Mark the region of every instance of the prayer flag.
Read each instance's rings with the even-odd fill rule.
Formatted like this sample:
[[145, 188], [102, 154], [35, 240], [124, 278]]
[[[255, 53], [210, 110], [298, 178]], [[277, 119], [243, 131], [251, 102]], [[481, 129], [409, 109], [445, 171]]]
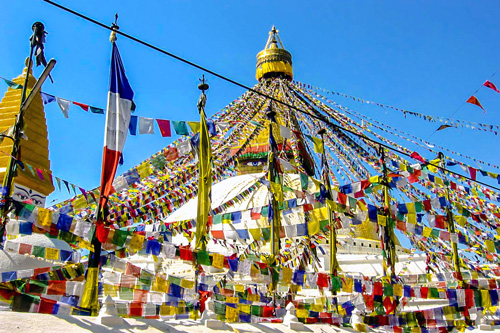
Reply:
[[139, 117], [139, 134], [154, 134], [154, 120], [153, 118]]
[[91, 112], [97, 114], [104, 114], [104, 110], [100, 108], [90, 106], [90, 108], [89, 106]]
[[161, 135], [164, 137], [171, 137], [170, 121], [168, 120], [156, 119], [158, 126], [160, 129]]
[[12, 81], [5, 79], [3, 79], [8, 86], [12, 89], [22, 89], [23, 86]]
[[129, 126], [133, 104], [133, 96], [134, 94], [126, 76], [124, 67], [119, 52], [117, 45], [113, 42], [112, 56], [110, 74], [110, 89], [108, 93], [108, 102], [106, 116], [106, 127], [104, 144], [103, 161], [99, 205], [102, 208], [108, 196], [113, 192], [112, 182], [115, 176], [118, 164], [122, 156], [122, 151], [126, 140], [127, 130]]
[[482, 110], [483, 108], [484, 113], [486, 113], [486, 111], [476, 97], [472, 95], [466, 102], [472, 104], [479, 106]]
[[198, 163], [199, 169], [198, 194], [197, 219], [195, 232], [196, 238], [195, 249], [205, 250], [206, 242], [207, 224], [208, 218], [211, 208], [211, 185], [212, 187], [211, 152], [210, 137], [203, 107], [200, 107], [200, 126], [199, 159]]
[[447, 125], [442, 125], [435, 131], [439, 131], [450, 127], [454, 127], [455, 126]]
[[137, 134], [138, 118], [139, 117], [135, 116], [132, 115], [130, 119], [129, 126], [129, 130], [130, 134], [135, 136]]
[[89, 108], [89, 106], [85, 104], [76, 102], [74, 102], [72, 103], [78, 106], [83, 109], [83, 110], [88, 112]]
[[172, 121], [172, 124], [177, 135], [188, 135], [189, 133], [185, 121]]
[[57, 97], [55, 97], [58, 104], [65, 118], [69, 118], [69, 110], [71, 102], [71, 101]]
[[499, 91], [496, 86], [491, 82], [488, 80], [486, 80], [483, 85], [484, 86], [489, 88], [497, 92], [498, 93], [500, 93], [500, 89]]
[[56, 97], [52, 95], [42, 92], [40, 94], [43, 101], [44, 106], [45, 105], [53, 102], [56, 101]]

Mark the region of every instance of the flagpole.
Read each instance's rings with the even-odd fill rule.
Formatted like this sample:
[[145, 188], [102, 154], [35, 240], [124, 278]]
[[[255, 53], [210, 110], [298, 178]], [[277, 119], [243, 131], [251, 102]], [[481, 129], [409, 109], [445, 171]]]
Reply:
[[[269, 136], [270, 140], [269, 145], [268, 170], [268, 178], [271, 197], [271, 209], [273, 214], [271, 224], [271, 229], [270, 238], [271, 242], [270, 251], [271, 252], [268, 263], [272, 267], [276, 267], [276, 257], [280, 250], [280, 237], [279, 233], [281, 228], [280, 224], [279, 207], [275, 194], [272, 189], [272, 183], [276, 183], [276, 173], [275, 164], [276, 158], [274, 148], [271, 143], [271, 138], [273, 138], [272, 124], [276, 121], [275, 119], [276, 113], [271, 106], [267, 114], [269, 121]], [[271, 291], [275, 291], [277, 286], [274, 280], [274, 274], [272, 274], [272, 282], [270, 286]]]
[[7, 137], [13, 140], [13, 145], [9, 161], [3, 181], [2, 193], [4, 197], [4, 202], [0, 214], [2, 221], [0, 228], [0, 248], [3, 247], [3, 238], [7, 221], [7, 215], [10, 209], [12, 199], [11, 195], [12, 189], [13, 179], [16, 175], [17, 164], [16, 162], [18, 158], [21, 138], [24, 124], [23, 121], [24, 113], [26, 108], [23, 108], [26, 100], [28, 82], [33, 62], [33, 54], [38, 41], [42, 42], [45, 32], [43, 23], [39, 22], [35, 22], [32, 26], [33, 35], [30, 38], [30, 53], [26, 63], [27, 69], [21, 95], [20, 111], [16, 118], [14, 125], [12, 137]]
[[[330, 236], [329, 240], [330, 244], [330, 275], [332, 278], [338, 276], [338, 272], [339, 266], [337, 258], [337, 240], [336, 223], [337, 217], [335, 211], [333, 211], [331, 205], [327, 202], [328, 215], [330, 230]], [[323, 128], [318, 131], [318, 133], [322, 139], [323, 149], [321, 157], [322, 159], [323, 177], [323, 181], [326, 187], [329, 197], [329, 201], [333, 198], [332, 190], [329, 175], [329, 169], [325, 154], [324, 147], [324, 135], [327, 131]], [[336, 296], [336, 292], [333, 288], [333, 282], [332, 285], [332, 293], [333, 299], [335, 303], [335, 311], [338, 312], [338, 305]]]
[[[208, 131], [204, 109], [206, 104], [206, 96], [205, 91], [209, 89], [208, 82], [207, 84], [203, 75], [197, 88], [202, 91], [197, 104], [197, 107], [200, 114], [200, 127], [199, 138], [200, 136], [198, 171], [199, 178], [198, 187], [198, 202], [197, 213], [195, 247], [195, 252], [202, 251], [206, 251], [207, 239], [207, 223], [211, 208], [211, 185], [212, 181], [211, 166], [211, 153], [210, 138]], [[198, 296], [198, 277], [200, 269], [200, 264], [197, 259], [193, 261], [195, 272], [195, 292]], [[208, 147], [208, 151], [204, 150]]]
[[[90, 310], [92, 316], [97, 316], [99, 309], [98, 290], [101, 250], [102, 244], [99, 238], [102, 231], [105, 227], [109, 213], [107, 206], [112, 189], [111, 183], [115, 175], [118, 162], [117, 156], [121, 156], [121, 151], [126, 138], [122, 138], [123, 142], [116, 142], [116, 138], [111, 138], [108, 143], [108, 132], [105, 132], [105, 138], [103, 158], [100, 194], [96, 214], [96, 228], [91, 241], [92, 249], [89, 254], [89, 259], [85, 285], [81, 300], [81, 307]], [[128, 106], [115, 105], [110, 103], [111, 93], [115, 95], [113, 98], [124, 99], [130, 103], [130, 107], [133, 108], [133, 92], [130, 87], [124, 72], [123, 65], [117, 49], [115, 51], [116, 32], [119, 28], [117, 24], [118, 14], [115, 14], [115, 21], [112, 25], [112, 30], [109, 41], [113, 44], [110, 85], [111, 85], [108, 97], [108, 108], [106, 116], [106, 131], [108, 131], [108, 124], [110, 117], [116, 117], [119, 112], [129, 112], [132, 110], [124, 110]], [[118, 109], [112, 111], [108, 109], [112, 106]], [[108, 144], [113, 146], [108, 150]]]
[[[448, 222], [448, 230], [451, 234], [455, 234], [456, 232], [453, 214], [450, 208], [451, 203], [451, 199], [448, 185], [446, 185], [446, 198], [449, 204], [446, 206], [446, 210]], [[452, 258], [454, 269], [457, 275], [457, 279], [462, 283], [462, 279], [460, 265], [460, 259], [458, 253], [458, 248], [457, 243], [451, 241], [452, 253]], [[441, 167], [444, 168], [445, 164], [445, 157], [443, 153], [439, 151], [438, 156], [440, 160]], [[445, 173], [445, 180], [448, 180]]]

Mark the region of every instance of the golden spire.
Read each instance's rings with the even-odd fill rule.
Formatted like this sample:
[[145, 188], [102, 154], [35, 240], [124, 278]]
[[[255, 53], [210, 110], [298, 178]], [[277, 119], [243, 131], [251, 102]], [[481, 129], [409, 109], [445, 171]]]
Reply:
[[[39, 93], [32, 102], [30, 106], [26, 111], [24, 117], [24, 136], [21, 140], [20, 147], [20, 159], [24, 165], [24, 170], [18, 166], [17, 171], [17, 175], [14, 179], [14, 192], [13, 196], [14, 200], [27, 201], [27, 199], [33, 199], [32, 203], [38, 206], [42, 206], [45, 202], [45, 197], [49, 195], [54, 189], [50, 167], [48, 147], [48, 136], [43, 103]], [[7, 131], [13, 126], [17, 115], [19, 114], [22, 89], [15, 89], [9, 88], [0, 102], [0, 132]], [[0, 179], [4, 178], [9, 161], [13, 143], [9, 138], [5, 138], [0, 144]], [[22, 74], [11, 81], [23, 86], [25, 76], [27, 71], [27, 67], [25, 67]], [[34, 86], [37, 81], [30, 70], [27, 86], [29, 92]]]
[[274, 25], [269, 33], [269, 37], [264, 50], [263, 50], [257, 54], [256, 78], [258, 80], [275, 77], [284, 77], [290, 80], [293, 79], [292, 58], [291, 54], [286, 50], [284, 48], [283, 44], [280, 39], [277, 31]]

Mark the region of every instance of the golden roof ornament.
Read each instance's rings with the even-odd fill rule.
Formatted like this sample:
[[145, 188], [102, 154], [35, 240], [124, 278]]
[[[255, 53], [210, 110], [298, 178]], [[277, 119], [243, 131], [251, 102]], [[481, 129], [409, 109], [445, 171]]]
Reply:
[[293, 80], [292, 58], [291, 54], [284, 47], [279, 37], [278, 32], [274, 25], [269, 33], [269, 37], [264, 50], [263, 50], [257, 54], [256, 79], [258, 80], [277, 77], [283, 77], [289, 80]]

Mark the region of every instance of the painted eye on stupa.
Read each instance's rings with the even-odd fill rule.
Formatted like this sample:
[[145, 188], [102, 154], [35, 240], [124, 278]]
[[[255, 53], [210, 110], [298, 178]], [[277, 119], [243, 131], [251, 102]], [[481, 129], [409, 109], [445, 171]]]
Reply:
[[249, 161], [244, 164], [248, 166], [252, 166], [254, 167], [263, 165], [264, 162], [262, 161]]
[[23, 201], [28, 199], [29, 198], [28, 196], [23, 194], [18, 193], [16, 194], [19, 199]]

